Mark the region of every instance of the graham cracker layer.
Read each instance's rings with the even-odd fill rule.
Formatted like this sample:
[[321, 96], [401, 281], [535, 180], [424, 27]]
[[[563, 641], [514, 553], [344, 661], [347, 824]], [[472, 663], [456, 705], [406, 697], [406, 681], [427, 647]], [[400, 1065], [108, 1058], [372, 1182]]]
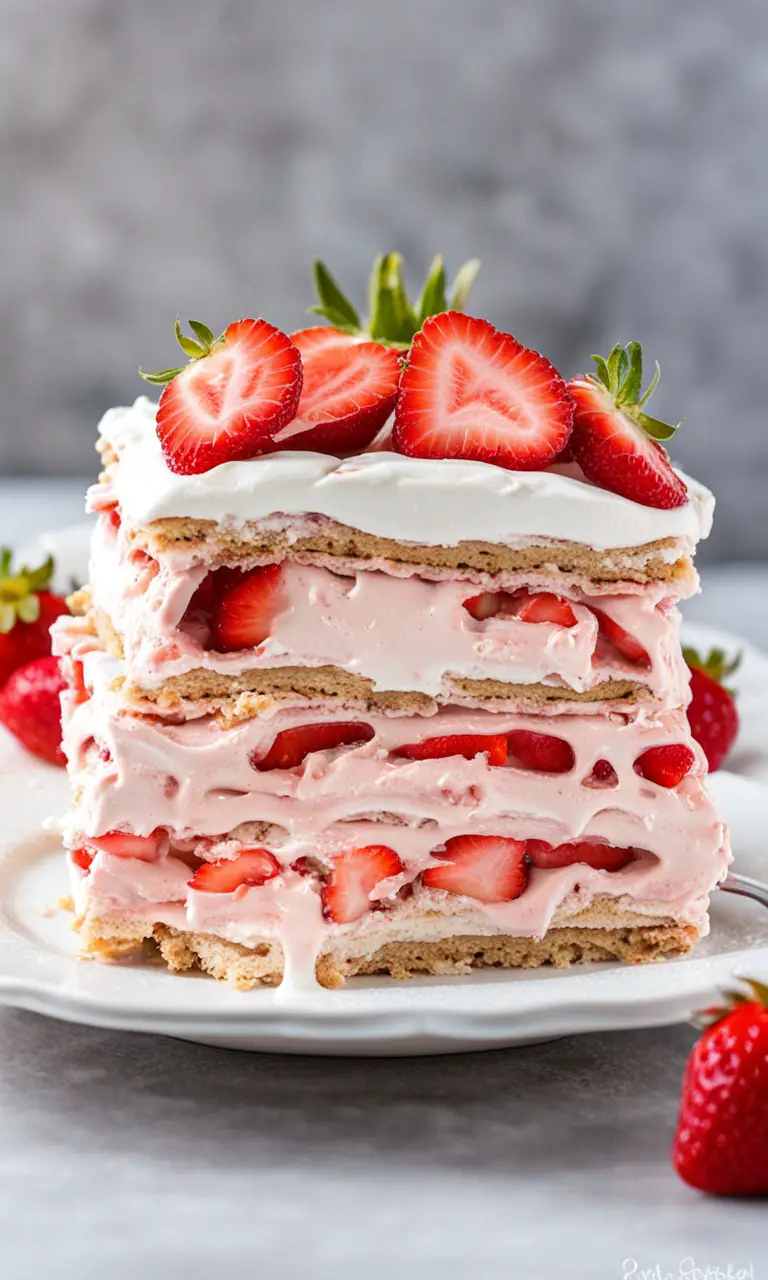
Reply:
[[566, 687], [447, 677], [445, 693], [435, 698], [416, 691], [375, 691], [371, 680], [331, 667], [285, 667], [248, 670], [235, 676], [222, 675], [204, 670], [196, 670], [166, 681], [158, 689], [145, 689], [125, 683], [122, 687], [126, 700], [140, 709], [173, 713], [189, 703], [202, 704], [206, 710], [222, 713], [230, 720], [254, 714], [265, 705], [263, 701], [300, 700], [324, 701], [392, 713], [431, 714], [441, 705], [476, 705], [483, 702], [493, 709], [502, 704], [532, 711], [563, 704], [571, 704], [573, 710], [583, 709], [584, 704], [605, 703], [632, 704], [653, 699], [646, 686], [627, 680], [606, 681], [581, 694]]
[[181, 517], [159, 519], [132, 533], [132, 540], [155, 557], [179, 549], [210, 566], [233, 565], [259, 558], [273, 562], [288, 559], [309, 565], [321, 560], [326, 566], [330, 557], [365, 565], [366, 561], [387, 561], [401, 569], [448, 571], [455, 577], [483, 574], [491, 576], [522, 572], [577, 576], [597, 583], [648, 582], [678, 583], [690, 578], [693, 572], [691, 561], [676, 539], [663, 539], [641, 546], [600, 550], [565, 541], [552, 541], [511, 547], [482, 541], [462, 541], [453, 546], [431, 546], [372, 535], [324, 517], [312, 517], [315, 529], [300, 536], [249, 522], [235, 529], [223, 528], [212, 521]]
[[[529, 684], [446, 676], [444, 693], [435, 698], [417, 691], [376, 691], [371, 680], [332, 666], [285, 666], [273, 668], [251, 668], [231, 676], [200, 668], [168, 679], [155, 689], [139, 686], [120, 676], [115, 683], [129, 704], [137, 711], [173, 714], [194, 703], [203, 711], [221, 713], [229, 720], [244, 719], [263, 710], [266, 702], [291, 700], [342, 703], [364, 709], [394, 713], [433, 714], [440, 705], [468, 705], [487, 704], [490, 709], [499, 706], [537, 711], [557, 708], [579, 710], [590, 704], [619, 704], [618, 709], [637, 703], [654, 701], [651, 691], [642, 683], [625, 679], [606, 680], [587, 691], [577, 692], [564, 685]], [[68, 599], [72, 611], [87, 609], [90, 626], [109, 654], [122, 660], [122, 641], [106, 614], [90, 606], [87, 589]]]
[[[322, 954], [315, 968], [318, 982], [326, 988], [339, 988], [352, 976], [382, 974], [398, 980], [420, 975], [465, 975], [477, 968], [566, 968], [573, 964], [612, 960], [639, 964], [685, 953], [695, 944], [698, 934], [694, 926], [668, 921], [613, 927], [560, 927], [551, 929], [542, 939], [497, 935], [459, 935], [435, 941], [400, 941], [387, 943], [369, 956]], [[165, 925], [127, 921], [120, 924], [90, 919], [84, 953], [111, 961], [159, 956], [172, 971], [180, 972], [196, 968], [243, 991], [262, 986], [277, 986], [282, 978], [282, 953], [275, 943], [265, 941], [251, 948], [203, 933], [178, 930]]]

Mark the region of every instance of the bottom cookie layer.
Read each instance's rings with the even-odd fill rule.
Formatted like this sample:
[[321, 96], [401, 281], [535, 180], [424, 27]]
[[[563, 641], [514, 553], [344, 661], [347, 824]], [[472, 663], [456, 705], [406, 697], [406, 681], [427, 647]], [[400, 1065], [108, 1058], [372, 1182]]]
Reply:
[[[650, 924], [605, 928], [569, 926], [550, 929], [543, 939], [503, 935], [481, 936], [460, 935], [437, 940], [390, 941], [368, 956], [320, 955], [315, 969], [318, 982], [326, 988], [339, 988], [352, 976], [382, 974], [399, 980], [419, 975], [466, 975], [476, 968], [565, 968], [573, 964], [612, 960], [634, 963], [650, 962], [689, 951], [700, 935], [695, 927], [670, 920]], [[280, 946], [267, 941], [251, 948], [208, 934], [180, 930], [161, 924], [99, 922], [91, 918], [84, 953], [110, 962], [159, 956], [173, 972], [197, 968], [241, 990], [279, 985], [284, 970]]]

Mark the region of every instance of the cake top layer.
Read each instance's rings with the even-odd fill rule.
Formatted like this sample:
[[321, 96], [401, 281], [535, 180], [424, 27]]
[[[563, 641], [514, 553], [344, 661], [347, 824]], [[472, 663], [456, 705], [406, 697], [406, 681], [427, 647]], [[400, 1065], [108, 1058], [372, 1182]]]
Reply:
[[174, 474], [167, 466], [155, 429], [156, 405], [142, 395], [132, 406], [109, 409], [99, 426], [100, 436], [120, 457], [110, 477], [123, 520], [135, 527], [170, 517], [205, 519], [219, 524], [266, 520], [273, 515], [318, 514], [373, 535], [438, 546], [453, 546], [464, 540], [478, 540], [508, 545], [525, 538], [570, 541], [598, 549], [634, 547], [670, 538], [695, 542], [709, 535], [715, 499], [705, 487], [678, 472], [688, 490], [688, 502], [668, 510], [645, 506], [588, 482], [574, 464], [543, 471], [512, 471], [489, 463], [454, 459], [432, 459], [374, 450], [343, 459], [320, 453], [286, 451], [217, 466], [202, 474]]

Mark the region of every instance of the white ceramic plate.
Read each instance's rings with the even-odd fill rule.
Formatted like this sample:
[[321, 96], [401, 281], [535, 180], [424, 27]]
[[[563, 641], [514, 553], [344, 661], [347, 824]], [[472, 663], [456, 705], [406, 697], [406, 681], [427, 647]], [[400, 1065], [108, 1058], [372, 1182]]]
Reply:
[[[592, 965], [568, 971], [482, 972], [460, 979], [423, 978], [402, 984], [383, 979], [355, 979], [342, 991], [324, 991], [288, 998], [278, 989], [241, 993], [199, 975], [171, 975], [162, 966], [114, 966], [78, 961], [70, 914], [56, 904], [68, 891], [67, 871], [58, 838], [43, 826], [45, 819], [62, 812], [68, 801], [66, 775], [29, 757], [0, 729], [0, 972], [0, 1002], [69, 1021], [120, 1029], [158, 1033], [201, 1042], [249, 1050], [336, 1055], [425, 1054], [508, 1046], [579, 1032], [663, 1025], [684, 1019], [713, 1000], [719, 986], [741, 973], [768, 979], [768, 909], [718, 891], [713, 904], [711, 935], [688, 957], [648, 966]], [[737, 773], [720, 772], [711, 779], [711, 789], [732, 828], [737, 872], [768, 881], [765, 833], [768, 810], [768, 660], [730, 635], [702, 627], [686, 628], [686, 642], [704, 648], [716, 643], [728, 649], [743, 648], [745, 656], [738, 680], [743, 730], [731, 763]], [[77, 559], [67, 566], [78, 573]]]

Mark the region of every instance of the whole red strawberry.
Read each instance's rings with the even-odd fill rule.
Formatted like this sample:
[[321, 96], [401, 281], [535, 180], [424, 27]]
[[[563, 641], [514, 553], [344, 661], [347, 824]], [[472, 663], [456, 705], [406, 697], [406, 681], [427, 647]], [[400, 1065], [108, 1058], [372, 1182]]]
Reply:
[[695, 1047], [686, 1068], [680, 1114], [673, 1149], [673, 1163], [680, 1176], [691, 1186], [712, 1194], [732, 1196], [768, 1195], [768, 985], [752, 980], [744, 980], [749, 994], [738, 991], [727, 993], [727, 1006], [708, 1011], [708, 1018], [713, 1020]]
[[625, 346], [615, 345], [607, 359], [595, 355], [596, 373], [575, 378], [568, 383], [568, 390], [575, 404], [573, 433], [570, 441], [572, 454], [587, 478], [602, 487], [645, 506], [665, 509], [684, 505], [688, 499], [686, 486], [674, 470], [660, 442], [670, 439], [677, 427], [649, 416], [644, 409], [658, 382], [659, 366], [647, 389], [642, 393], [642, 348], [634, 340]]
[[34, 661], [16, 670], [0, 692], [0, 720], [31, 753], [53, 764], [62, 765], [66, 763], [61, 747], [61, 710], [58, 696], [67, 685], [60, 672], [56, 657], [48, 656]]
[[732, 691], [723, 685], [723, 680], [738, 668], [740, 655], [728, 664], [723, 650], [713, 649], [705, 660], [693, 649], [686, 647], [683, 651], [685, 660], [691, 671], [691, 700], [687, 713], [692, 735], [702, 747], [707, 758], [710, 773], [718, 769], [732, 746], [738, 733], [739, 719]]
[[57, 617], [68, 612], [65, 600], [48, 589], [54, 565], [50, 557], [35, 570], [23, 565], [16, 573], [12, 569], [12, 554], [9, 548], [1, 548], [0, 553], [0, 688], [15, 669], [35, 659], [51, 653], [50, 626]]

